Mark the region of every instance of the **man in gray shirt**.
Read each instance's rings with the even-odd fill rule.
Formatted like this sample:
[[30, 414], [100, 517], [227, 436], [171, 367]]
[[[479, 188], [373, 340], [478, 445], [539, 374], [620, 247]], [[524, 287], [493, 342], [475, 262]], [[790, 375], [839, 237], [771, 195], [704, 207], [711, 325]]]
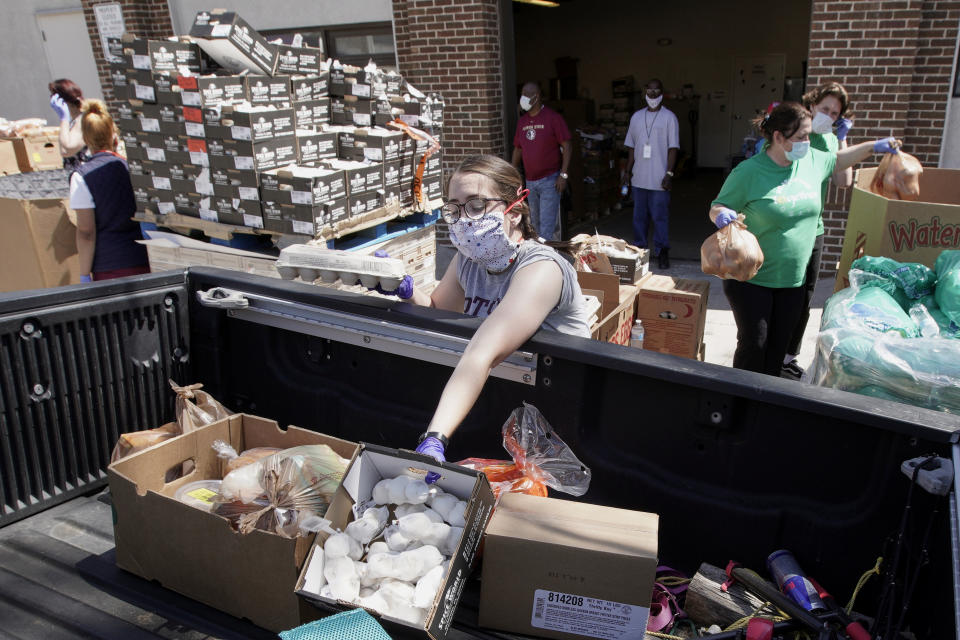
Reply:
[[642, 248], [648, 248], [647, 228], [652, 217], [654, 232], [654, 253], [658, 258], [660, 268], [669, 268], [669, 212], [670, 192], [679, 143], [679, 124], [675, 114], [662, 106], [663, 86], [659, 79], [652, 79], [646, 84], [645, 97], [648, 106], [632, 115], [624, 144], [629, 150], [627, 168], [623, 176], [623, 185], [630, 179], [634, 204], [633, 223], [635, 244]]

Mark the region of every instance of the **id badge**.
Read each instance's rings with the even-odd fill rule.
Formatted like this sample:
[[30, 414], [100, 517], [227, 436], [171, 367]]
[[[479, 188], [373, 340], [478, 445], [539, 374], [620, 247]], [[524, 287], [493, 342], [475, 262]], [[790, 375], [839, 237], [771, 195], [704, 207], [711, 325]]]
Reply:
[[650, 144], [644, 144], [642, 151], [642, 158], [648, 159], [652, 157], [652, 148]]

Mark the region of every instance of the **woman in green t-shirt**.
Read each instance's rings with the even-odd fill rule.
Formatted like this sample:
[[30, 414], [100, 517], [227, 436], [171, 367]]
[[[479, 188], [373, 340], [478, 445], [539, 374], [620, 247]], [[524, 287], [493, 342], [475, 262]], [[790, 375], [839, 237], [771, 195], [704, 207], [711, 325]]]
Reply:
[[738, 342], [733, 367], [779, 376], [789, 341], [803, 308], [805, 271], [816, 239], [818, 222], [822, 209], [821, 184], [837, 170], [843, 170], [869, 157], [871, 153], [895, 152], [893, 138], [858, 144], [833, 152], [811, 149], [811, 114], [801, 104], [785, 101], [755, 123], [768, 141], [763, 151], [741, 163], [731, 172], [712, 204], [709, 215], [719, 229], [737, 219], [738, 212], [744, 214], [750, 231], [756, 236], [764, 255], [764, 264], [750, 282], [724, 280], [723, 289], [733, 311], [738, 330]]
[[[803, 95], [803, 104], [812, 114], [810, 141], [811, 148], [834, 153], [847, 147], [846, 137], [852, 125], [848, 94], [842, 85], [831, 81], [814, 89]], [[821, 211], [817, 226], [817, 234], [812, 252], [805, 272], [803, 308], [789, 343], [780, 375], [793, 379], [800, 379], [804, 371], [797, 361], [809, 317], [810, 306], [819, 276], [824, 238], [823, 216]], [[824, 180], [821, 191], [821, 203], [824, 207], [830, 182], [840, 188], [849, 188], [854, 180], [851, 166], [844, 169], [836, 169], [830, 179]]]

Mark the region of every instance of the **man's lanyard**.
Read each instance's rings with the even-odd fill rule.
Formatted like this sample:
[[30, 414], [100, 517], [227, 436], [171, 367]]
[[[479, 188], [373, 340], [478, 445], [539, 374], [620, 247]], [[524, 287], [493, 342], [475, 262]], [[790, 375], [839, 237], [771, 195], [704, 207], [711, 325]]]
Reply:
[[652, 129], [661, 110], [659, 108], [655, 113], [654, 118], [652, 122], [648, 124], [647, 121], [647, 115], [649, 114], [649, 110], [645, 111], [644, 120], [646, 131], [646, 139], [649, 143]]

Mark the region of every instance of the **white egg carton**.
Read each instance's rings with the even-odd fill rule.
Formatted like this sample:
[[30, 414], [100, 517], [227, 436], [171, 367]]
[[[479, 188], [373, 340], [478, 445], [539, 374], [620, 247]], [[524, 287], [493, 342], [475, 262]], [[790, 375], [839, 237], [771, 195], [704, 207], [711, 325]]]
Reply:
[[343, 284], [349, 286], [359, 283], [368, 288], [374, 288], [379, 284], [384, 291], [391, 291], [399, 287], [405, 275], [402, 261], [394, 258], [382, 258], [308, 244], [295, 244], [282, 249], [275, 265], [282, 279], [292, 280], [298, 277], [305, 282], [313, 282], [319, 278], [325, 283], [333, 283], [339, 279]]

